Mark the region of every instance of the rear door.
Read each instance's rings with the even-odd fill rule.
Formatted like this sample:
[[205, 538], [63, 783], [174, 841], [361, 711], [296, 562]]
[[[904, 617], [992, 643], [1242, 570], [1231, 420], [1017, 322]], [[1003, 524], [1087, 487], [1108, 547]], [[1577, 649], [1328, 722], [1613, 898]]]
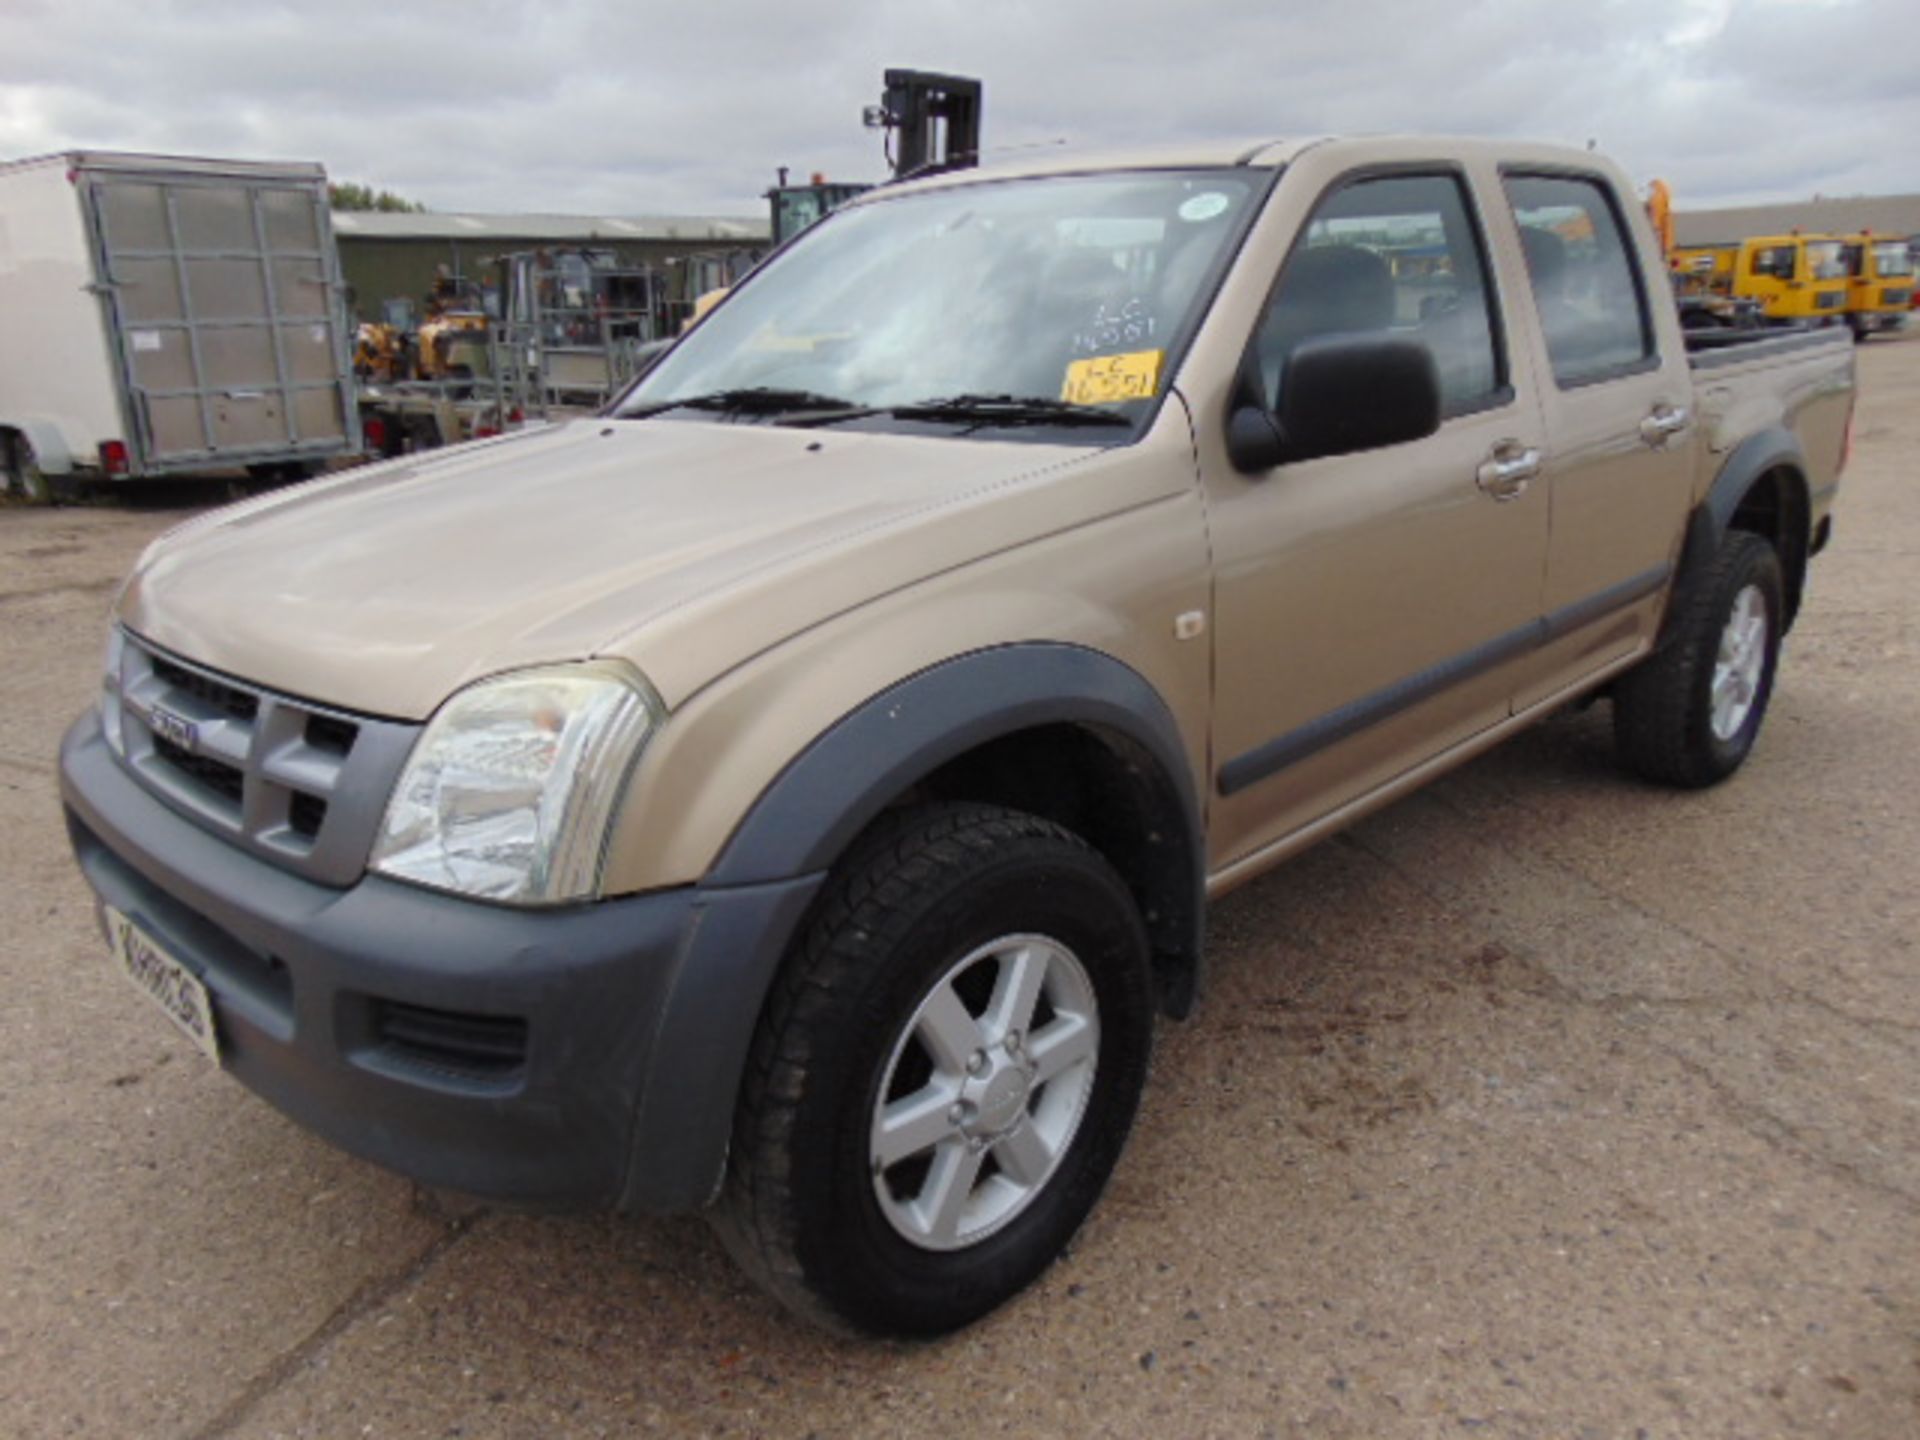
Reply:
[[143, 472], [320, 457], [350, 449], [352, 401], [337, 294], [338, 276], [323, 185], [310, 183], [94, 170], [86, 176], [84, 192], [110, 302], [114, 346], [127, 386], [139, 470]]
[[1545, 482], [1551, 510], [1543, 607], [1546, 645], [1530, 660], [1516, 706], [1535, 704], [1643, 647], [1652, 637], [1691, 503], [1693, 383], [1673, 321], [1659, 327], [1650, 306], [1646, 265], [1611, 180], [1598, 173], [1511, 169], [1503, 175], [1510, 216], [1518, 228], [1532, 306], [1540, 323], [1527, 331], [1537, 357], [1548, 436]]

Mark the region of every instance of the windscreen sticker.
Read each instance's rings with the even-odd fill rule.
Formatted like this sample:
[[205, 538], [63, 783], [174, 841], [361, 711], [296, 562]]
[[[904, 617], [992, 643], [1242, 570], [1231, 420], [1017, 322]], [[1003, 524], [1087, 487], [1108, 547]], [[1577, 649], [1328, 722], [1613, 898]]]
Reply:
[[1156, 392], [1164, 351], [1155, 349], [1074, 360], [1067, 366], [1060, 399], [1077, 404], [1102, 404], [1149, 398]]
[[1156, 319], [1147, 309], [1144, 301], [1136, 297], [1121, 304], [1099, 303], [1089, 326], [1073, 337], [1073, 352], [1080, 355], [1095, 356], [1122, 346], [1136, 346], [1154, 339], [1157, 327]]
[[160, 351], [163, 347], [162, 335], [157, 331], [149, 330], [137, 330], [129, 332], [133, 350], [143, 352]]
[[1189, 197], [1179, 208], [1178, 215], [1185, 221], [1197, 223], [1217, 217], [1228, 209], [1231, 203], [1228, 196], [1220, 192], [1206, 192]]

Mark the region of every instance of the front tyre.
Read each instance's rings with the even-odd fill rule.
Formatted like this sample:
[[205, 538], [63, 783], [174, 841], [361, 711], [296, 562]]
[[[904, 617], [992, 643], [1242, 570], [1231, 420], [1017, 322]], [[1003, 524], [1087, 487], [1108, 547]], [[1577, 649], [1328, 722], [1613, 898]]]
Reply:
[[1110, 864], [1072, 833], [1039, 817], [983, 805], [936, 805], [904, 812], [854, 849], [770, 997], [744, 1078], [726, 1186], [714, 1223], [742, 1267], [792, 1309], [831, 1327], [885, 1335], [936, 1335], [969, 1323], [1020, 1291], [1059, 1254], [1095, 1203], [1121, 1151], [1146, 1079], [1154, 1006], [1147, 941], [1133, 898]]
[[1756, 741], [1771, 694], [1783, 626], [1783, 585], [1777, 553], [1762, 536], [1733, 530], [1691, 590], [1668, 643], [1619, 682], [1613, 695], [1616, 744], [1626, 765], [1647, 779], [1687, 788], [1701, 788], [1724, 779], [1740, 767]]

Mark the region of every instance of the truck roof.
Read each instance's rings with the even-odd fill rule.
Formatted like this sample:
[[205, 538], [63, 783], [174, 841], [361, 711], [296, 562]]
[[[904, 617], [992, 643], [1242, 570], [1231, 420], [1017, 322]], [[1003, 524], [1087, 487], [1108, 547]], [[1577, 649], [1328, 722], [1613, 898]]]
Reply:
[[974, 168], [946, 171], [918, 179], [882, 185], [870, 194], [878, 198], [911, 189], [931, 188], [1009, 178], [1122, 170], [1230, 167], [1269, 169], [1285, 166], [1311, 147], [1336, 146], [1352, 150], [1361, 158], [1369, 151], [1391, 152], [1397, 160], [1410, 145], [1441, 159], [1480, 160], [1596, 170], [1614, 170], [1609, 158], [1583, 148], [1526, 141], [1405, 133], [1346, 136], [1312, 135], [1292, 138], [1260, 137], [1183, 141], [1151, 146], [1088, 150], [1045, 148]]

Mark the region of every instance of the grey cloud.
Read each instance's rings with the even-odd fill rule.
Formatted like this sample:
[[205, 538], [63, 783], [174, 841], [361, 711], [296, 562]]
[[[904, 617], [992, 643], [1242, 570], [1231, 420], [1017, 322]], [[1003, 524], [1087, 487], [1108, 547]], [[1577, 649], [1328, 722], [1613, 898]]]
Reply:
[[1920, 124], [1904, 0], [1609, 0], [1577, 7], [1513, 2], [1444, 7], [1408, 0], [1236, 0], [1180, 6], [1156, 0], [878, 4], [807, 6], [751, 0], [669, 7], [595, 3], [331, 4], [0, 1], [0, 156], [84, 145], [322, 159], [333, 174], [399, 190], [439, 209], [753, 213], [777, 165], [871, 180], [884, 172], [878, 138], [858, 124], [889, 63], [952, 70], [986, 79], [988, 154], [1057, 141], [1104, 145], [1212, 134], [1265, 135], [1410, 129], [1598, 142], [1642, 178], [1669, 178], [1683, 206], [1828, 193], [1920, 189], [1911, 138]]

